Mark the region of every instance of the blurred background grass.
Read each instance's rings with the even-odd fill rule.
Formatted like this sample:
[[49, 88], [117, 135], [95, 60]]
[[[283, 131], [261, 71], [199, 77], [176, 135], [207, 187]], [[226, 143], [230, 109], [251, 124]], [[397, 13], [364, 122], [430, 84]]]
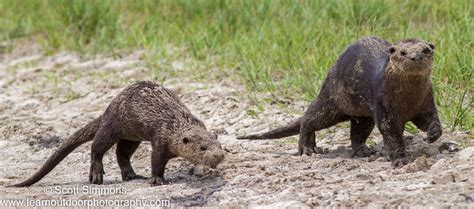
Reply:
[[[473, 55], [473, 0], [382, 1], [376, 0], [361, 1], [331, 0], [214, 0], [144, 0], [140, 1], [128, 0], [0, 0], [0, 40], [10, 42], [21, 37], [34, 37], [49, 54], [66, 49], [82, 53], [113, 53], [119, 49], [145, 49], [149, 63], [164, 56], [186, 56], [197, 62], [210, 63], [225, 75], [239, 80], [246, 85], [251, 92], [270, 92], [277, 97], [313, 100], [317, 94], [329, 67], [349, 44], [364, 36], [378, 35], [392, 42], [405, 38], [416, 37], [433, 43], [437, 46], [433, 79], [437, 102], [445, 128], [470, 130], [474, 127], [473, 100], [474, 91], [472, 59]], [[170, 55], [166, 47], [170, 44], [182, 48], [183, 55]], [[212, 77], [202, 72], [204, 79]], [[206, 71], [203, 67], [196, 71]]]

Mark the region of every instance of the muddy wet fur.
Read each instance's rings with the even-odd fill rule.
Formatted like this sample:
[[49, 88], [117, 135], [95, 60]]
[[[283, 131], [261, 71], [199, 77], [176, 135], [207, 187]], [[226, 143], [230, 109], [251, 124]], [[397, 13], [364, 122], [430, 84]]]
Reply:
[[93, 140], [91, 148], [91, 161], [89, 181], [94, 184], [102, 184], [104, 172], [102, 161], [104, 155], [113, 145], [117, 143], [116, 154], [123, 181], [145, 178], [134, 172], [130, 162], [130, 158], [142, 141], [151, 141], [152, 147], [152, 155], [151, 166], [152, 170], [151, 185], [159, 185], [164, 183], [164, 170], [169, 159], [179, 156], [195, 164], [200, 164], [215, 167], [223, 160], [224, 154], [216, 135], [207, 131], [205, 125], [191, 113], [173, 92], [155, 83], [147, 81], [140, 81], [126, 88], [117, 96], [113, 100], [102, 115], [77, 131], [62, 144], [58, 149], [34, 175], [25, 181], [11, 186], [18, 187], [30, 186], [40, 180], [46, 175], [70, 153], [81, 144]]
[[378, 37], [366, 37], [349, 46], [338, 59], [335, 65], [331, 67], [318, 96], [309, 106], [303, 116], [290, 124], [265, 133], [237, 137], [240, 139], [269, 139], [280, 138], [300, 134], [298, 145], [298, 154], [310, 155], [316, 152], [315, 131], [327, 128], [341, 122], [350, 120], [351, 125], [350, 136], [353, 155], [362, 157], [370, 155], [374, 152], [366, 146], [366, 140], [375, 126], [379, 129], [383, 137], [384, 149], [395, 167], [402, 166], [408, 163], [403, 135], [405, 122], [411, 121], [421, 130], [427, 132], [426, 142], [434, 142], [441, 136], [442, 130], [434, 100], [430, 78], [432, 67], [435, 45], [416, 39], [401, 40], [393, 45]]

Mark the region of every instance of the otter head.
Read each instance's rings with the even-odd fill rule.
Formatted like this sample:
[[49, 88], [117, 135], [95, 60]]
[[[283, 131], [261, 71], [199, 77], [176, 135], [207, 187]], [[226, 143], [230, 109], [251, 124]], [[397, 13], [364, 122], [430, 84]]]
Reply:
[[199, 165], [205, 165], [214, 168], [220, 163], [222, 162], [225, 156], [225, 153], [222, 149], [220, 143], [217, 139], [217, 135], [210, 133], [206, 130], [198, 128], [186, 131], [179, 137], [175, 143], [173, 143], [174, 147], [172, 147], [176, 155], [184, 158], [192, 163]]
[[409, 39], [400, 41], [393, 45], [389, 47], [390, 59], [390, 64], [394, 67], [391, 69], [398, 73], [409, 74], [414, 74], [418, 75], [431, 73], [434, 51], [435, 47], [433, 44], [425, 42], [421, 40], [415, 39]]

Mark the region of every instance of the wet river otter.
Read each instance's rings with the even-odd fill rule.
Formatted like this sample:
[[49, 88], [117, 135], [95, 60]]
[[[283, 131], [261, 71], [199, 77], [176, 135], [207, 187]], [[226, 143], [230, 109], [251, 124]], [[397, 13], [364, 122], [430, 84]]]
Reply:
[[13, 185], [17, 187], [29, 186], [37, 182], [47, 174], [70, 153], [81, 144], [93, 140], [91, 148], [91, 161], [89, 181], [94, 184], [102, 184], [104, 171], [102, 161], [104, 155], [113, 145], [117, 143], [116, 154], [123, 181], [145, 178], [134, 172], [130, 162], [130, 158], [142, 141], [151, 141], [152, 148], [151, 167], [152, 172], [151, 185], [158, 185], [163, 184], [165, 167], [169, 159], [179, 156], [193, 163], [215, 167], [224, 159], [224, 153], [216, 135], [209, 132], [201, 121], [195, 117], [173, 92], [155, 83], [148, 81], [141, 81], [127, 87], [119, 95], [114, 98], [106, 110], [101, 116], [80, 129], [71, 136], [53, 153], [42, 167], [31, 177], [23, 182]]
[[403, 135], [405, 122], [411, 121], [420, 129], [427, 132], [427, 141], [431, 143], [437, 140], [442, 134], [442, 130], [434, 100], [430, 77], [432, 70], [433, 58], [435, 46], [422, 40], [414, 39], [401, 40], [393, 45], [379, 37], [366, 37], [349, 46], [338, 59], [335, 65], [331, 67], [318, 96], [309, 106], [303, 116], [286, 126], [264, 133], [238, 137], [238, 139], [267, 139], [280, 138], [300, 134], [298, 145], [298, 153], [309, 155], [316, 152], [315, 131], [327, 128], [341, 122], [349, 120], [351, 125], [350, 138], [354, 156], [367, 156], [373, 153], [366, 145], [366, 140], [376, 124], [382, 134], [384, 145], [393, 166], [402, 166], [407, 163], [405, 145]]

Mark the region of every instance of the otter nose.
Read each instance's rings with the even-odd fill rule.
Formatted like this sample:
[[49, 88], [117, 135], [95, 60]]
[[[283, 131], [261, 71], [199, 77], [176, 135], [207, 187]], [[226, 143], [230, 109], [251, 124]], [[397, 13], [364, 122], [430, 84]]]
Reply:
[[212, 154], [213, 158], [213, 159], [210, 166], [212, 168], [216, 168], [218, 164], [219, 164], [224, 161], [225, 155], [222, 153], [214, 153]]
[[223, 159], [225, 155], [224, 154], [223, 152], [217, 152], [213, 154], [216, 159]]
[[412, 54], [411, 59], [412, 61], [416, 61], [421, 59], [422, 58], [421, 54], [417, 53], [416, 54]]

